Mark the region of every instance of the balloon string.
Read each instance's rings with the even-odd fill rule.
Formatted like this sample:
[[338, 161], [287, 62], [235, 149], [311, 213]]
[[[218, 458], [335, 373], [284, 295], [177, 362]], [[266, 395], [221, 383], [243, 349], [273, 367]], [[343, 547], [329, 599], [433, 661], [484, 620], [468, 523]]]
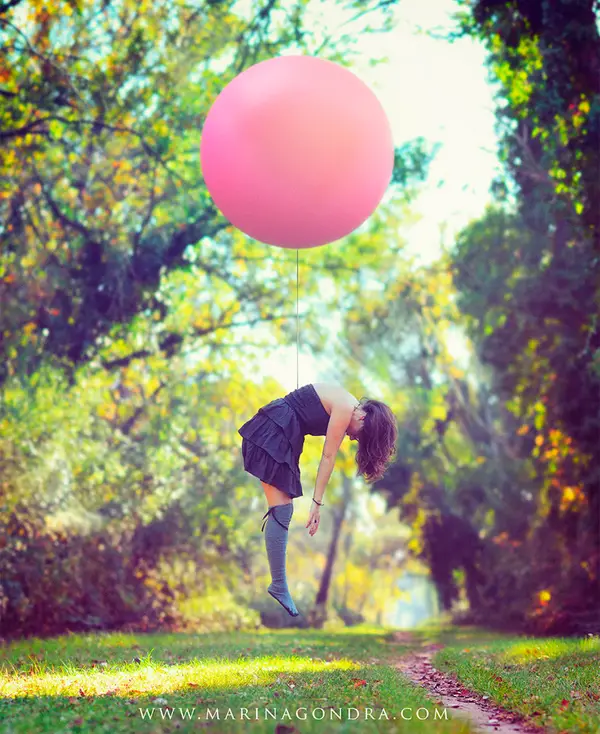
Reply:
[[297, 249], [297, 280], [296, 295], [297, 317], [297, 390], [299, 387], [299, 249]]

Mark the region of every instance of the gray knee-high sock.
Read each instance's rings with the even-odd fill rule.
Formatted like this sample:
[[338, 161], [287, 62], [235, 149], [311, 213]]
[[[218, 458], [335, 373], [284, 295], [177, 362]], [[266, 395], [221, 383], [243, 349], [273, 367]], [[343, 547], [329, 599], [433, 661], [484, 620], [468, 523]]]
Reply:
[[286, 576], [286, 558], [288, 535], [288, 529], [293, 513], [293, 502], [288, 504], [269, 506], [271, 511], [265, 529], [265, 541], [272, 581], [267, 590], [288, 612], [292, 617], [299, 614], [289, 592]]

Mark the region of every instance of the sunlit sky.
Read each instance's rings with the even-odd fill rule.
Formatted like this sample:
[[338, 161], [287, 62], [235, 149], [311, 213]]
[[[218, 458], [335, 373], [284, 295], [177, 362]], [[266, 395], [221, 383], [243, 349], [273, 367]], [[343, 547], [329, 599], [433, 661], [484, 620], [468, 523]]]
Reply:
[[[449, 15], [457, 9], [455, 0], [400, 0], [397, 13], [398, 25], [390, 34], [360, 34], [357, 47], [361, 52], [351, 69], [374, 90], [385, 109], [390, 121], [396, 147], [421, 135], [430, 143], [440, 143], [440, 148], [431, 166], [428, 181], [412, 207], [419, 217], [418, 222], [400, 230], [411, 252], [425, 262], [436, 259], [441, 254], [440, 243], [443, 232], [444, 247], [451, 246], [455, 235], [470, 221], [480, 216], [490, 198], [489, 187], [499, 169], [497, 161], [493, 90], [488, 78], [484, 45], [465, 37], [452, 43], [427, 35], [425, 31], [435, 31], [440, 36], [455, 26]], [[279, 348], [266, 360], [256, 375], [257, 380], [268, 374], [278, 380], [287, 392], [297, 387], [296, 341], [292, 345]], [[299, 385], [321, 380], [337, 382], [335, 365], [301, 351], [299, 362]], [[334, 29], [347, 18], [334, 3], [313, 2], [315, 23], [324, 17]], [[459, 359], [464, 357], [464, 350], [459, 339], [450, 347]], [[370, 66], [369, 58], [388, 58], [386, 63]], [[290, 295], [290, 306], [295, 310], [295, 288]]]

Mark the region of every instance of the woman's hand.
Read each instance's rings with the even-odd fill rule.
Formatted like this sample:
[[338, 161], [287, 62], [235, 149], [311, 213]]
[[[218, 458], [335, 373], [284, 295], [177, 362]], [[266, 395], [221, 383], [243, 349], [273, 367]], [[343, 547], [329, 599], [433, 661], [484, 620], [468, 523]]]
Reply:
[[319, 506], [313, 503], [306, 526], [309, 530], [309, 533], [312, 537], [318, 529], [320, 520], [320, 510]]

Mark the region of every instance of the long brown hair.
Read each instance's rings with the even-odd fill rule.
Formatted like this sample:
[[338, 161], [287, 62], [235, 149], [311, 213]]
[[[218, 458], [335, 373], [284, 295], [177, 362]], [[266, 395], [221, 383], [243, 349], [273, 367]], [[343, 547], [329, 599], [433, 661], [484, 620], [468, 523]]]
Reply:
[[398, 432], [396, 419], [391, 409], [385, 403], [367, 398], [362, 398], [359, 405], [365, 413], [362, 429], [358, 435], [358, 450], [356, 456], [356, 462], [358, 469], [356, 476], [363, 475], [367, 483], [382, 478], [396, 448]]

